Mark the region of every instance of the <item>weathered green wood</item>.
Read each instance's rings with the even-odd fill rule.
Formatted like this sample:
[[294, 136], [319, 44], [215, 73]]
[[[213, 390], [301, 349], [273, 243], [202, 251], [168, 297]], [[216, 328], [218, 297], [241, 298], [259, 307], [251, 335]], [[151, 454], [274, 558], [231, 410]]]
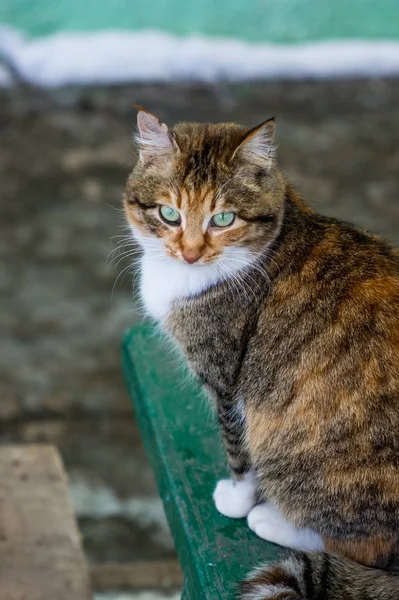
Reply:
[[181, 596], [181, 600], [190, 600], [189, 592], [186, 590], [188, 589], [186, 585], [187, 584], [184, 584]]
[[182, 365], [182, 359], [177, 356], [165, 338], [160, 335], [152, 325], [145, 323], [127, 332], [123, 344], [123, 367], [146, 449], [156, 478], [185, 578], [184, 600], [233, 598], [237, 581], [262, 560], [276, 559], [280, 548], [259, 539], [248, 528], [245, 520], [233, 520], [220, 515], [215, 508], [212, 499], [212, 492], [218, 479], [227, 475], [225, 459], [216, 422], [204, 397], [194, 382], [187, 375]]

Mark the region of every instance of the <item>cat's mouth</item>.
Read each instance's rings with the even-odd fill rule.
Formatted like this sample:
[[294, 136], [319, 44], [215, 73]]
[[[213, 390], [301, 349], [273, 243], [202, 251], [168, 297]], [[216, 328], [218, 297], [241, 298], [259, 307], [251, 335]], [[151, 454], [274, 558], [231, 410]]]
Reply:
[[188, 260], [184, 256], [174, 259], [179, 261], [179, 263], [189, 267], [195, 268], [204, 267], [217, 264], [218, 260], [220, 259], [220, 255], [209, 257], [201, 257], [195, 260], [190, 259]]
[[174, 251], [169, 249], [165, 249], [165, 255], [170, 258], [179, 262], [180, 263], [188, 266], [197, 267], [205, 266], [216, 263], [219, 258], [220, 258], [220, 254], [214, 254], [210, 256], [206, 256], [194, 250], [188, 251]]

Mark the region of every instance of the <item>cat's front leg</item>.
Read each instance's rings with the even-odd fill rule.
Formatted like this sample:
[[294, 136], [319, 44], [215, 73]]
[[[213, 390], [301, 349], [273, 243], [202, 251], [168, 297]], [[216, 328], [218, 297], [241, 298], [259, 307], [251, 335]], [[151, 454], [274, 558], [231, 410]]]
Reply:
[[243, 443], [245, 424], [245, 417], [240, 404], [227, 401], [218, 401], [218, 416], [232, 478], [220, 480], [217, 484], [213, 497], [217, 510], [222, 514], [231, 518], [245, 518], [256, 503], [256, 482], [249, 455]]

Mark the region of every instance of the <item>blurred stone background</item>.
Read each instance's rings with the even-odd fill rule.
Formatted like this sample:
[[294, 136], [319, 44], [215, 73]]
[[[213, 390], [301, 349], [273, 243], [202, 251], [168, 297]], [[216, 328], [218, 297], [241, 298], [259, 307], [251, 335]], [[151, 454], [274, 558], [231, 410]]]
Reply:
[[[347, 219], [399, 243], [399, 79], [275, 82], [233, 85], [139, 85], [104, 89], [66, 88], [51, 93], [18, 86], [0, 91], [0, 256], [0, 443], [50, 442], [60, 449], [67, 471], [86, 553], [92, 567], [97, 600], [154, 600], [167, 595], [178, 599], [179, 575], [173, 546], [121, 374], [119, 346], [123, 330], [142, 317], [132, 289], [130, 260], [120, 260], [117, 246], [127, 234], [120, 206], [123, 186], [136, 157], [130, 139], [135, 126], [135, 104], [141, 105], [169, 123], [185, 120], [240, 122], [252, 126], [274, 114], [277, 120], [279, 161], [290, 179], [310, 204], [322, 213]], [[140, 589], [126, 581], [122, 592], [101, 572], [108, 564], [141, 565], [143, 560], [152, 584]]]

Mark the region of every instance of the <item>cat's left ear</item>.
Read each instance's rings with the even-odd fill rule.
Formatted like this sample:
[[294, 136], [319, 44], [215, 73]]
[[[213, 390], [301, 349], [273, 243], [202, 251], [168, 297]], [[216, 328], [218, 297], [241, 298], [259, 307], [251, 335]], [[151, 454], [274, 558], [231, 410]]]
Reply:
[[144, 110], [140, 109], [137, 116], [138, 135], [136, 137], [136, 141], [138, 142], [140, 159], [143, 164], [173, 157], [173, 154], [179, 151], [176, 140], [173, 135], [169, 130], [166, 124], [160, 122], [158, 118]]
[[272, 164], [274, 148], [273, 144], [276, 130], [275, 119], [272, 118], [265, 121], [248, 132], [243, 140], [234, 152], [233, 157], [239, 155], [244, 159], [265, 168], [269, 167]]

